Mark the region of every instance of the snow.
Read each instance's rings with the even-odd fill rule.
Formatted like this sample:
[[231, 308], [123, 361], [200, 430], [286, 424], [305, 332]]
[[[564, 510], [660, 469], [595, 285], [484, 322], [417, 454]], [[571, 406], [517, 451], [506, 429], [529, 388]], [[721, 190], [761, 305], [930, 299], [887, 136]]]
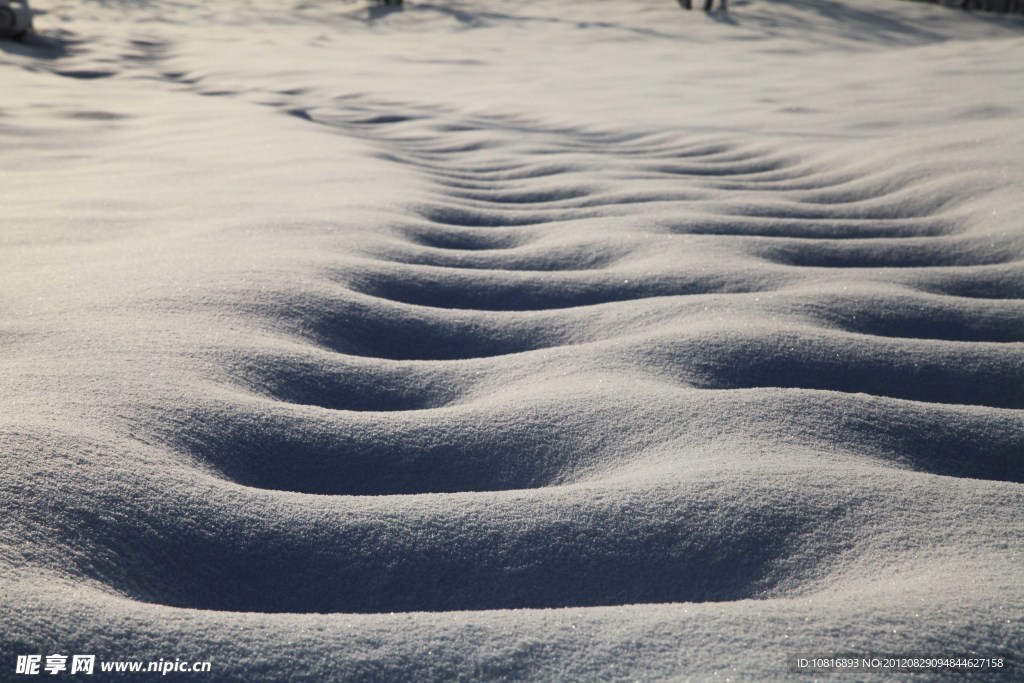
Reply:
[[748, 0], [723, 13], [684, 12], [671, 0], [412, 2], [399, 11], [359, 2], [37, 1], [36, 35], [25, 44], [0, 43], [5, 90], [0, 102], [0, 382], [0, 664], [9, 675], [19, 654], [92, 653], [102, 660], [211, 660], [213, 673], [174, 674], [196, 680], [788, 680], [791, 654], [1024, 654], [1024, 488], [1024, 224], [1019, 186], [1024, 173], [1024, 20], [893, 0]]

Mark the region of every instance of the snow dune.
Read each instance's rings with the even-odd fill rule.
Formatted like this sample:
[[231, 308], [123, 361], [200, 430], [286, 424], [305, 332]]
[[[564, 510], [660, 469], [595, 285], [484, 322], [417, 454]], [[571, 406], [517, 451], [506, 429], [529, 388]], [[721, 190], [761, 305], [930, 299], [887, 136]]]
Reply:
[[351, 2], [38, 2], [38, 35], [24, 45], [0, 44], [5, 86], [0, 104], [2, 341], [0, 647], [8, 674], [17, 654], [94, 653], [103, 660], [210, 659], [214, 671], [194, 680], [586, 679], [785, 680], [793, 653], [1023, 654], [1022, 485], [1024, 481], [1024, 222], [1021, 217], [1024, 21], [886, 0], [734, 2], [732, 15], [684, 13], [671, 1], [409, 3], [402, 12]]

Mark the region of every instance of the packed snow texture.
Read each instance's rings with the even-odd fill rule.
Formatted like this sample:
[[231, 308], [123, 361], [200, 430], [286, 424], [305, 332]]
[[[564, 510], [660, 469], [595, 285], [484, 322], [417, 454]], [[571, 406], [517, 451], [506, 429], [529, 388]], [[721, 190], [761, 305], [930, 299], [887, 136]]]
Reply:
[[38, 0], [37, 37], [0, 45], [0, 287], [0, 454], [0, 667], [7, 678], [17, 654], [94, 653], [101, 659], [210, 659], [214, 670], [194, 680], [588, 679], [785, 680], [790, 653], [1024, 654], [1024, 71], [1023, 20], [888, 0], [754, 0], [731, 3], [731, 13], [683, 12], [673, 0], [407, 2], [403, 11], [353, 1]]

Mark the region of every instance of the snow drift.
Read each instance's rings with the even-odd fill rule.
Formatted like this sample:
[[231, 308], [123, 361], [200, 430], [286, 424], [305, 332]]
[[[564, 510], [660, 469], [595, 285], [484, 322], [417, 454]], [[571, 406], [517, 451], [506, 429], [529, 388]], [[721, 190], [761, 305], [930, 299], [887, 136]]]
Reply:
[[213, 671], [194, 680], [497, 679], [785, 679], [791, 653], [1021, 654], [1024, 434], [1024, 226], [1019, 188], [1024, 169], [1021, 19], [969, 15], [922, 3], [735, 1], [730, 15], [681, 12], [672, 1], [407, 3], [401, 12], [353, 2], [38, 2], [38, 37], [0, 47], [6, 92], [0, 102], [3, 391], [0, 647], [8, 674], [17, 654], [92, 653], [105, 660], [209, 659]]

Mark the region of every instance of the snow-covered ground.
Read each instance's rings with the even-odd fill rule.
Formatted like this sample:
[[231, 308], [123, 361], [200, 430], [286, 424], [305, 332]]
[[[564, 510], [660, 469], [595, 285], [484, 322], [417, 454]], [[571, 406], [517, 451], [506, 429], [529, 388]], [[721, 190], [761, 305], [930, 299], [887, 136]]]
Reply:
[[1024, 20], [889, 0], [754, 0], [732, 3], [731, 15], [685, 12], [672, 0], [436, 0], [393, 11], [345, 0], [37, 0], [39, 34], [26, 45], [0, 43], [0, 679], [14, 678], [17, 655], [95, 654], [98, 660], [211, 661], [194, 680], [783, 680], [792, 654], [1024, 655]]

